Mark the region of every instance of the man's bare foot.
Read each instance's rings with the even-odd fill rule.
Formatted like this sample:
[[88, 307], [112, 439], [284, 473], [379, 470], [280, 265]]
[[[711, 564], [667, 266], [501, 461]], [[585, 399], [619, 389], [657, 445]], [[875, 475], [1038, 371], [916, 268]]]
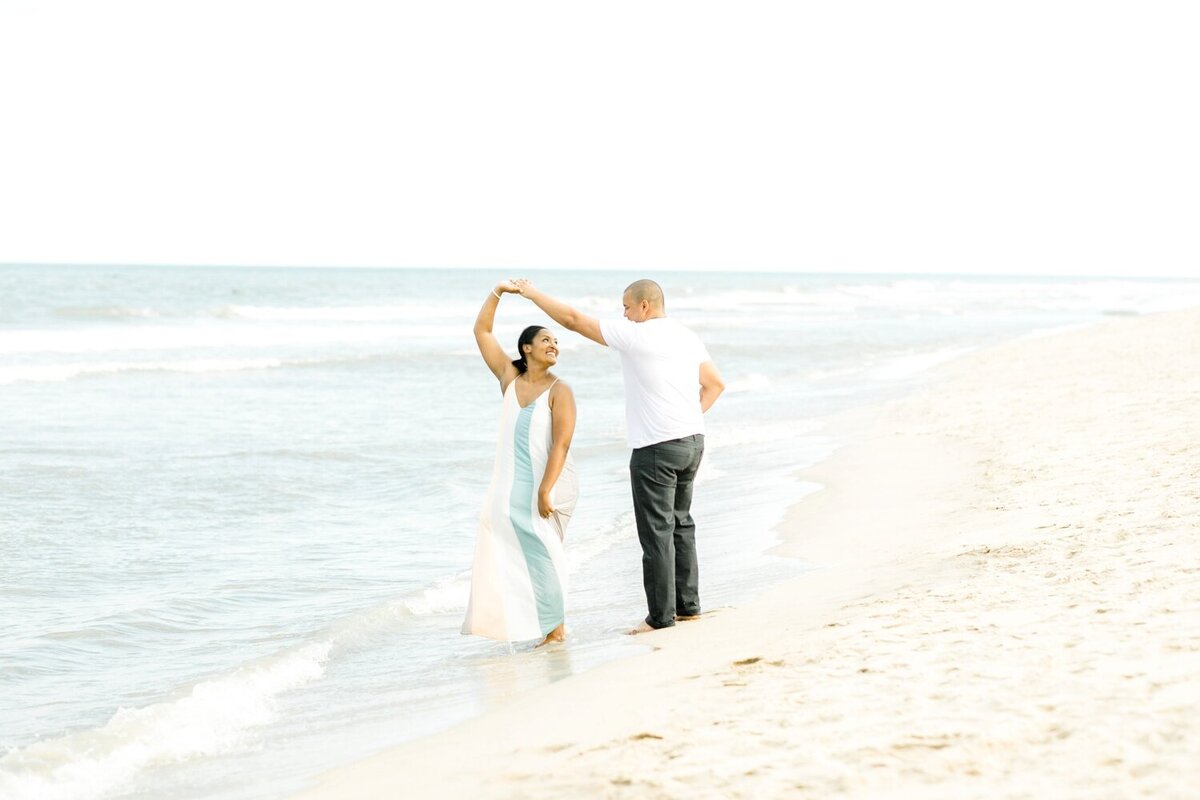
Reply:
[[553, 643], [561, 642], [565, 641], [565, 623], [560, 625], [548, 634], [546, 636], [535, 648], [539, 648], [548, 644]]
[[628, 631], [628, 635], [636, 635], [656, 630], [655, 628], [643, 620], [638, 626]]
[[693, 621], [701, 619], [701, 614], [696, 614], [694, 615], [680, 615], [676, 616], [676, 621]]

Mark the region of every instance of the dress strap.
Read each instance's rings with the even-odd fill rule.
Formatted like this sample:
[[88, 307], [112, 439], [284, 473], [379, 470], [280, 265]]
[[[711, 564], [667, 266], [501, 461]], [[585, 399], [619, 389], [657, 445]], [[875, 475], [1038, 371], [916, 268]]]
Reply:
[[550, 393], [554, 387], [560, 380], [556, 378], [543, 392], [538, 395], [538, 398], [546, 397], [548, 403]]

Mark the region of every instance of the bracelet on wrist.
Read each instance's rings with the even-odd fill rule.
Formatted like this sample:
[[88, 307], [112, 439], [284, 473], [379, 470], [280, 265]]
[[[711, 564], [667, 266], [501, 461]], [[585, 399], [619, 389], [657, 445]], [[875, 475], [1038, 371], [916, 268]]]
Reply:
[[492, 293], [499, 301], [501, 298], [501, 294], [497, 293], [493, 288]]

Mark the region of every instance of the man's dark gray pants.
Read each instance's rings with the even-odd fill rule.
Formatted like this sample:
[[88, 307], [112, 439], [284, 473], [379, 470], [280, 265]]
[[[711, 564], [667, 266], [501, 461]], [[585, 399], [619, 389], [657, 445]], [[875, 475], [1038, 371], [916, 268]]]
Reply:
[[648, 608], [647, 623], [655, 629], [674, 625], [676, 616], [698, 615], [700, 611], [698, 566], [695, 543], [695, 525], [690, 512], [694, 479], [703, 455], [704, 436], [698, 434], [632, 450], [630, 470], [636, 524], [643, 553], [643, 579]]

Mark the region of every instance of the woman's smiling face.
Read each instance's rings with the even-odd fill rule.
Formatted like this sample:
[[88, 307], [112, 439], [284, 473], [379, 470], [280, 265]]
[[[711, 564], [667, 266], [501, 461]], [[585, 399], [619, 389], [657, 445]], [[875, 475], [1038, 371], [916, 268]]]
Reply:
[[547, 329], [542, 329], [537, 332], [529, 346], [531, 348], [527, 357], [528, 361], [538, 361], [550, 365], [556, 364], [559, 355], [557, 338]]

